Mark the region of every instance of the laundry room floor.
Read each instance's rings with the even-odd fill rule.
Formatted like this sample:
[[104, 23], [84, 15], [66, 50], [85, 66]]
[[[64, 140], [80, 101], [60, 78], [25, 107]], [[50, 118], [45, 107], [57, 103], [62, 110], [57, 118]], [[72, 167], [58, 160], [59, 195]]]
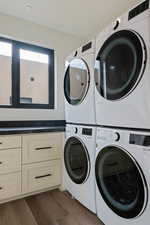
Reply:
[[78, 202], [70, 197], [67, 193], [56, 190], [36, 195], [23, 199], [14, 201], [0, 205], [0, 225], [56, 225], [104, 225], [96, 216], [84, 207]]

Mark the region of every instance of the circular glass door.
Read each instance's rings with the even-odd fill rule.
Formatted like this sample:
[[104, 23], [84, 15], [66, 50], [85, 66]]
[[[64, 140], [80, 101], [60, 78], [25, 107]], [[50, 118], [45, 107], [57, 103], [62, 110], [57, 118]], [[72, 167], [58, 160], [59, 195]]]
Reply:
[[[131, 31], [124, 30], [116, 33], [111, 36], [104, 44], [99, 52], [96, 60], [95, 69], [95, 81], [97, 89], [102, 97], [109, 100], [118, 100], [125, 97], [135, 88], [141, 77], [143, 73], [145, 62], [145, 52], [144, 47], [143, 49], [144, 44], [141, 39], [135, 33]], [[143, 47], [142, 44], [143, 43]]]
[[87, 93], [89, 86], [90, 81], [89, 70], [87, 64], [82, 59], [76, 58], [70, 62], [65, 74], [64, 85], [64, 90], [65, 96], [68, 102], [73, 105], [76, 105], [81, 103], [85, 97]]
[[90, 166], [88, 153], [87, 150], [82, 142], [78, 139], [74, 137], [72, 137], [68, 139], [65, 146], [64, 155], [65, 166], [68, 173], [68, 174], [74, 183], [79, 184], [84, 183], [87, 178], [89, 174], [89, 166]]
[[130, 219], [136, 217], [142, 213], [146, 205], [147, 199], [147, 187], [144, 176], [139, 166], [135, 160], [128, 154], [120, 148], [113, 146], [109, 146], [102, 149], [98, 155], [96, 162], [95, 173], [96, 171], [96, 179], [99, 190], [104, 200], [109, 207], [118, 215], [124, 218]]

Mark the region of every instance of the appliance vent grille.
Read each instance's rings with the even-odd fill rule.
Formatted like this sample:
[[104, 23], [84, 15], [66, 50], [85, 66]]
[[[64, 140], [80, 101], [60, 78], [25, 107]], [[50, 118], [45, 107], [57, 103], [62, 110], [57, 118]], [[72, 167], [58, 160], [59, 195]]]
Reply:
[[133, 9], [129, 12], [128, 20], [130, 20], [143, 12], [149, 8], [149, 0], [147, 0], [145, 1]]

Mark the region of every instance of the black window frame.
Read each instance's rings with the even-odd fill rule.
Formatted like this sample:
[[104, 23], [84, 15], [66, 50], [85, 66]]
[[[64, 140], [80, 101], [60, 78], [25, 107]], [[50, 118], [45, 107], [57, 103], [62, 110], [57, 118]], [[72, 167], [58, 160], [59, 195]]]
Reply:
[[[4, 108], [31, 109], [55, 109], [55, 79], [54, 72], [55, 74], [54, 67], [54, 50], [39, 46], [27, 43], [14, 40], [3, 37], [0, 37], [0, 41], [4, 41], [3, 42], [12, 44], [12, 75], [11, 73], [12, 78], [11, 89], [12, 87], [11, 93], [12, 91], [12, 101], [10, 105], [0, 105], [0, 108]], [[47, 54], [49, 58], [48, 71], [48, 75], [49, 85], [48, 89], [49, 97], [48, 95], [49, 100], [48, 104], [27, 103], [21, 103], [20, 100], [20, 55], [19, 50], [22, 49], [36, 52], [40, 53]]]

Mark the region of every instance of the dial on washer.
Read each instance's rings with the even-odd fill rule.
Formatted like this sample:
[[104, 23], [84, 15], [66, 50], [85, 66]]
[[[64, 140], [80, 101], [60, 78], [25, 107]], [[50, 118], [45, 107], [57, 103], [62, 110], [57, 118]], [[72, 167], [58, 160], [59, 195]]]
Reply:
[[75, 134], [79, 133], [78, 132], [78, 128], [76, 126], [75, 128]]
[[120, 134], [117, 132], [115, 132], [113, 136], [114, 136], [114, 141], [116, 141], [116, 142], [120, 140]]

